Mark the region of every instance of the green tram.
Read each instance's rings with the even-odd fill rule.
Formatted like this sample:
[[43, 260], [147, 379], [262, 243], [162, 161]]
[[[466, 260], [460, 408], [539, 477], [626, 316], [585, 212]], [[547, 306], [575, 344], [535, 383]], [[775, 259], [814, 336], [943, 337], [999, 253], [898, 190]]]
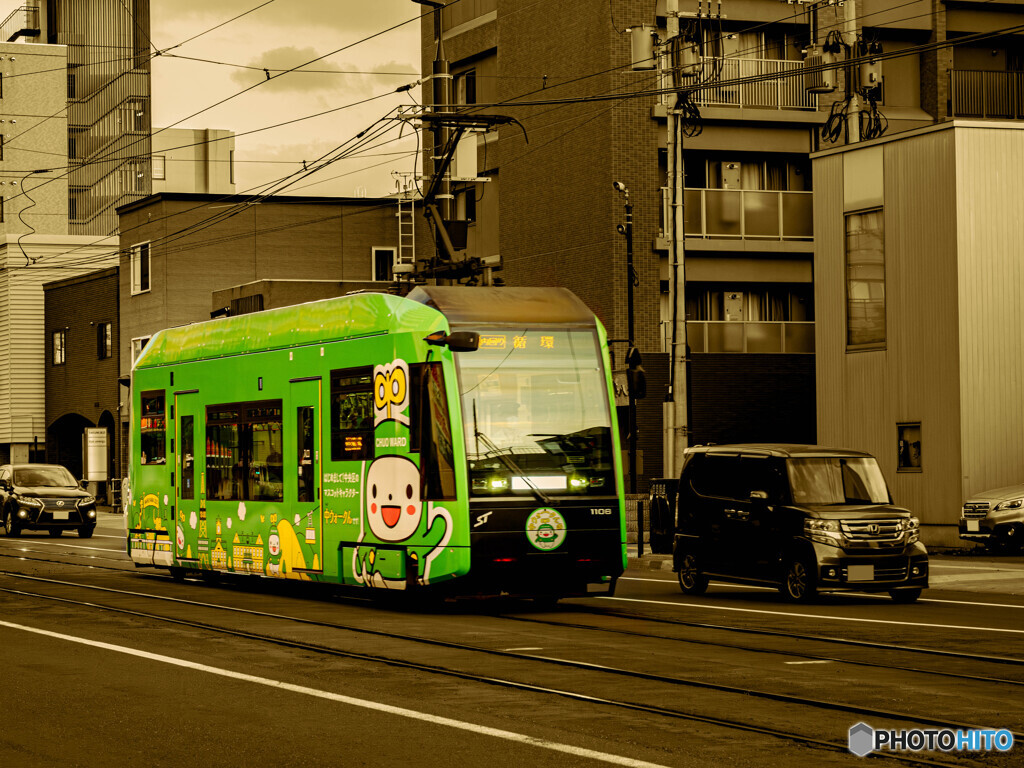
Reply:
[[591, 311], [570, 291], [554, 288], [418, 287], [405, 298], [381, 293], [362, 293], [164, 330], [154, 335], [133, 367], [131, 385], [130, 465], [126, 520], [128, 553], [137, 566], [167, 567], [175, 577], [227, 573], [326, 582], [370, 589], [420, 589], [446, 596], [507, 594], [551, 598], [613, 591], [626, 562], [623, 481], [605, 330]]

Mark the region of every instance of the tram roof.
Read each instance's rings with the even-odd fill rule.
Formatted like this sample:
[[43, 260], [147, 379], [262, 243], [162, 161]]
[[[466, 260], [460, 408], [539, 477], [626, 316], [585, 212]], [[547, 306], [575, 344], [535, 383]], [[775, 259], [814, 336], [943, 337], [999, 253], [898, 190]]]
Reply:
[[419, 286], [410, 293], [407, 298], [436, 308], [453, 324], [499, 324], [506, 323], [519, 325], [525, 322], [536, 324], [573, 323], [591, 325], [595, 323], [594, 313], [570, 289], [554, 287], [476, 287], [454, 286]]
[[161, 331], [152, 337], [135, 366], [139, 369], [174, 363], [221, 357], [255, 351], [291, 348], [387, 332], [423, 331], [424, 335], [444, 328], [443, 319], [435, 308], [390, 294], [366, 292], [190, 324]]
[[241, 315], [200, 322], [161, 331], [153, 336], [135, 366], [139, 369], [175, 363], [228, 356], [255, 351], [291, 348], [379, 333], [421, 332], [425, 335], [444, 328], [442, 314], [449, 324], [544, 324], [561, 323], [593, 325], [597, 321], [589, 308], [567, 288], [533, 288], [442, 286], [420, 286], [404, 297], [383, 293], [359, 293]]

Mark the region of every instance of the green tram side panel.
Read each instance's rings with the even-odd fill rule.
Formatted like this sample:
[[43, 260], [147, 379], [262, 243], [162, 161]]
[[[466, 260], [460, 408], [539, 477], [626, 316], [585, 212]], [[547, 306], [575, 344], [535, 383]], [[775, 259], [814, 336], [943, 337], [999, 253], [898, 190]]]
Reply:
[[[371, 467], [397, 466], [399, 470], [419, 472], [419, 454], [409, 454], [409, 427], [385, 420], [374, 429], [375, 459], [335, 462], [330, 459], [330, 370], [358, 365], [390, 365], [397, 357], [409, 363], [425, 361], [429, 349], [446, 370], [448, 406], [454, 435], [462, 432], [451, 352], [421, 341], [430, 332], [449, 329], [443, 314], [425, 305], [388, 295], [363, 294], [171, 329], [155, 335], [136, 365], [133, 392], [136, 410], [143, 390], [165, 390], [168, 464], [140, 466], [137, 447], [133, 456], [133, 503], [131, 527], [145, 529], [128, 547], [153, 549], [152, 564], [332, 581], [380, 587], [404, 587], [406, 575], [406, 546], [416, 561], [420, 577], [429, 566], [432, 582], [468, 573], [469, 560], [465, 502], [421, 500], [421, 517], [416, 533], [397, 545], [377, 541], [367, 527], [363, 506]], [[319, 374], [324, 387], [319, 400], [321, 500], [314, 503], [316, 518], [286, 490], [284, 502], [211, 500], [206, 498], [206, 453], [196, 450], [196, 497], [173, 511], [175, 492], [169, 472], [180, 470], [170, 449], [178, 421], [169, 417], [174, 394], [200, 390], [194, 405], [197, 445], [205, 439], [205, 405], [250, 400], [283, 400], [283, 439], [290, 433], [289, 379]], [[455, 465], [460, 485], [465, 489], [465, 456], [461, 443], [455, 441]], [[263, 376], [263, 389], [253, 392], [257, 376]], [[178, 561], [173, 555], [176, 548], [186, 560]], [[211, 395], [210, 382], [217, 382], [217, 391]], [[356, 547], [341, 542], [365, 542]]]

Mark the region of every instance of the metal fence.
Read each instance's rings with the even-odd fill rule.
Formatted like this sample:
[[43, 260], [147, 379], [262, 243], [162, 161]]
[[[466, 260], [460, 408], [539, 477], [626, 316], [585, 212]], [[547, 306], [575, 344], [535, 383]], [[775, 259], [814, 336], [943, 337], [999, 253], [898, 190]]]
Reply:
[[968, 70], [950, 70], [950, 116], [957, 117], [1024, 119], [1024, 72]]

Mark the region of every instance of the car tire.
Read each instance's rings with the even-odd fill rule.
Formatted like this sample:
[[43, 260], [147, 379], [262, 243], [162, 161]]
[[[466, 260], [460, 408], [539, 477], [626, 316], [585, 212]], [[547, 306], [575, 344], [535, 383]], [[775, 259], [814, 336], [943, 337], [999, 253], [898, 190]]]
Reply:
[[709, 582], [709, 577], [701, 571], [699, 560], [695, 554], [688, 553], [683, 558], [680, 568], [677, 572], [680, 588], [684, 594], [693, 595], [699, 595], [706, 592]]
[[20, 527], [16, 521], [12, 510], [9, 507], [4, 513], [4, 524], [6, 536], [11, 537], [16, 537], [20, 536], [21, 531]]
[[80, 538], [91, 538], [93, 534], [95, 527], [94, 525], [89, 525], [87, 526], [83, 526], [78, 529], [78, 534]]
[[56, 538], [61, 536], [64, 530], [60, 528], [51, 528], [47, 530], [49, 537]]
[[916, 602], [922, 592], [922, 588], [915, 588], [911, 589], [901, 589], [889, 591], [890, 596], [895, 603], [902, 604], [908, 604]]
[[789, 561], [785, 570], [782, 583], [779, 589], [783, 596], [791, 602], [800, 603], [810, 602], [815, 597], [817, 590], [815, 569], [811, 568], [803, 559], [795, 558]]

